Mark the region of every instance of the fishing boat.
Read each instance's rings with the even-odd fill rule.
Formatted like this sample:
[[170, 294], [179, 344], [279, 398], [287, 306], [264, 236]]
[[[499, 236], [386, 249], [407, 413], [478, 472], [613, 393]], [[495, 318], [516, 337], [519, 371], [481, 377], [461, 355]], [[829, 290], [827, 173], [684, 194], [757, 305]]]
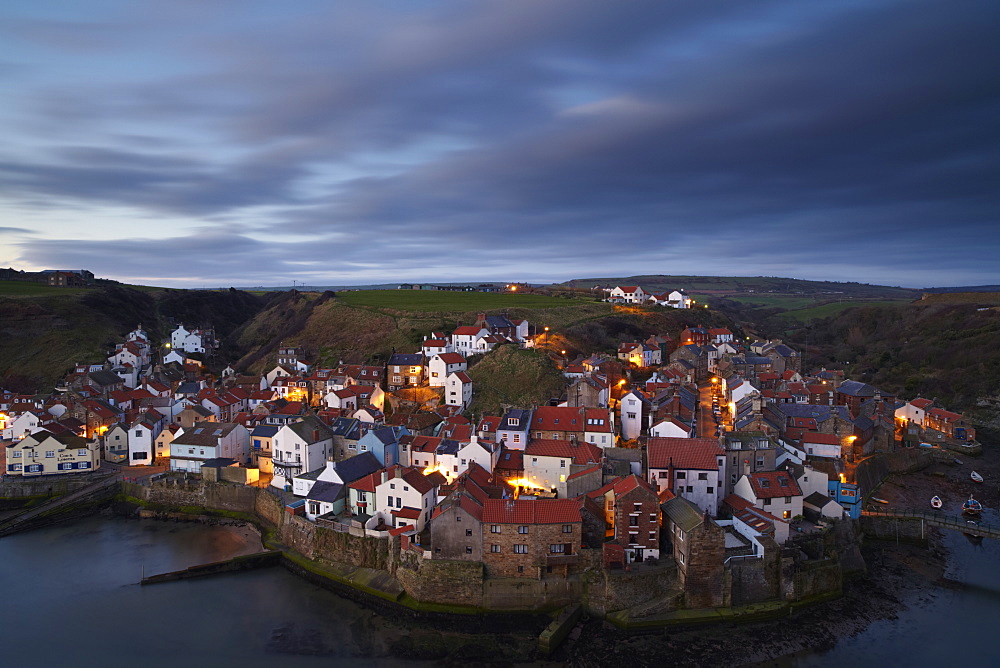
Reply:
[[878, 503], [888, 505], [889, 501], [877, 497], [871, 496], [870, 500]]
[[974, 499], [971, 494], [969, 498], [963, 505], [962, 510], [964, 514], [972, 516], [978, 516], [982, 511], [982, 504], [978, 501]]
[[960, 459], [956, 458], [953, 459], [953, 460], [956, 465], [962, 465], [962, 461]]
[[930, 501], [932, 508], [937, 509], [942, 509], [943, 503], [939, 496], [935, 495]]
[[973, 482], [980, 483], [984, 483], [984, 479], [977, 471], [971, 471], [970, 476]]

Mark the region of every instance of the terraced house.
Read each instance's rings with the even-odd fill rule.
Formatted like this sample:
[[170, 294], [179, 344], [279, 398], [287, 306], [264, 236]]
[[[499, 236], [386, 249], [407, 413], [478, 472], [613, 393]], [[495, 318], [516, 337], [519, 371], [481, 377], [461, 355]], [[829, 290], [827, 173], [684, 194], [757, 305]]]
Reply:
[[97, 443], [79, 436], [68, 434], [54, 435], [48, 431], [42, 430], [26, 436], [21, 440], [6, 446], [6, 474], [24, 477], [75, 473], [93, 471], [101, 466], [100, 449]]

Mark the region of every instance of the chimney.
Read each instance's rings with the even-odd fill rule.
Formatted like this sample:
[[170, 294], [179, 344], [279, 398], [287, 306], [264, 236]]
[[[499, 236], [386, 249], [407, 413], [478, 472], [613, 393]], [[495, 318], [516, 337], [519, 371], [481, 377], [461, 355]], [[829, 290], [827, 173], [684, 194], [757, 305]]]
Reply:
[[394, 467], [394, 478], [401, 478], [403, 474], [403, 472], [402, 467], [398, 466]]
[[387, 482], [388, 478], [388, 471], [384, 469], [381, 472], [381, 482], [383, 483]]

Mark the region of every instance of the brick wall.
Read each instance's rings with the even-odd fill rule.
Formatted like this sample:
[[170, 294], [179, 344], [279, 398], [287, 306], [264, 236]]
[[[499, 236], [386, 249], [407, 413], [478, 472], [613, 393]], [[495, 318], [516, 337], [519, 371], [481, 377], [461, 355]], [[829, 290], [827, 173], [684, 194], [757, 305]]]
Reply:
[[690, 608], [699, 608], [719, 606], [723, 603], [724, 557], [724, 530], [712, 521], [706, 521], [685, 535], [687, 545], [685, 566], [682, 570], [682, 582], [685, 594], [685, 605]]

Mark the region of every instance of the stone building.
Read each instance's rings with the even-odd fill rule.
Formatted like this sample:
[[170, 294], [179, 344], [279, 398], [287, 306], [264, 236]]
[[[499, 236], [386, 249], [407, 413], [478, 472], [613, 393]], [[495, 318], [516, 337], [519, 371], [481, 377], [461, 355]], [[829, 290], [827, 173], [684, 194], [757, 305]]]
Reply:
[[487, 499], [484, 504], [482, 517], [483, 533], [482, 558], [488, 577], [516, 577], [540, 579], [549, 574], [568, 576], [580, 563], [580, 552], [582, 545], [582, 519], [580, 502], [575, 499], [537, 499], [533, 500]]
[[724, 605], [725, 593], [724, 585], [725, 565], [725, 532], [697, 506], [683, 497], [675, 497], [663, 503], [661, 507], [663, 514], [663, 531], [677, 565], [679, 582], [685, 593], [685, 605], [689, 608], [717, 607]]

